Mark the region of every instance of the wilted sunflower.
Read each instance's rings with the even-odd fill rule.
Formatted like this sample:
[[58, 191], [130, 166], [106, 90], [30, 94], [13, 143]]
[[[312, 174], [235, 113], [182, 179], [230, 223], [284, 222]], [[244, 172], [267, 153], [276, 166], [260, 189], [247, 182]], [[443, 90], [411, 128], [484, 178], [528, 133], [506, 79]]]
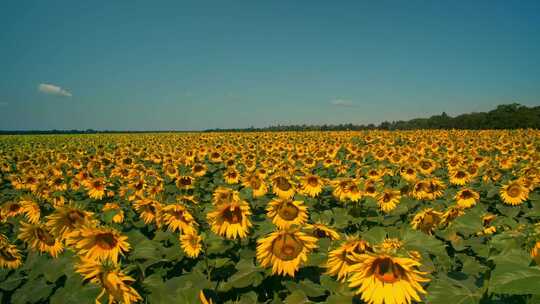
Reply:
[[500, 191], [500, 195], [504, 203], [509, 205], [516, 206], [521, 204], [528, 199], [529, 194], [529, 190], [519, 181], [514, 181], [507, 184], [502, 187]]
[[322, 192], [322, 188], [323, 188], [325, 184], [323, 179], [317, 175], [313, 174], [309, 174], [305, 176], [304, 176], [301, 181], [301, 187], [300, 192], [305, 195], [312, 197], [316, 197], [317, 196]]
[[29, 247], [40, 252], [45, 252], [49, 253], [52, 257], [56, 258], [63, 250], [62, 242], [57, 239], [50, 233], [47, 230], [43, 225], [39, 224], [29, 224], [24, 222], [20, 222], [21, 226], [19, 233], [18, 238], [28, 244]]
[[317, 247], [317, 238], [305, 234], [297, 229], [292, 230], [281, 230], [270, 233], [269, 235], [257, 241], [257, 259], [262, 267], [272, 267], [272, 274], [287, 275], [294, 277], [295, 273], [299, 268], [301, 263], [306, 262], [309, 254], [313, 249]]
[[163, 207], [161, 210], [162, 223], [168, 226], [168, 229], [173, 232], [178, 231], [182, 233], [194, 233], [197, 224], [194, 218], [184, 205], [180, 204], [171, 204]]
[[114, 263], [117, 263], [119, 255], [122, 255], [130, 249], [130, 245], [127, 241], [128, 237], [121, 235], [116, 229], [105, 227], [83, 227], [69, 234], [66, 240], [66, 245], [75, 249], [79, 255], [87, 259], [98, 260], [106, 260], [108, 259]]
[[354, 236], [353, 237], [347, 236], [346, 240], [339, 247], [335, 249], [330, 251], [328, 255], [328, 260], [325, 267], [327, 268], [326, 274], [337, 276], [337, 281], [345, 281], [349, 272], [350, 267], [356, 263], [353, 259], [354, 254], [361, 254], [372, 251], [371, 247], [366, 241]]
[[466, 188], [459, 190], [455, 197], [457, 204], [457, 206], [464, 209], [469, 208], [475, 205], [478, 201], [480, 197], [478, 193], [473, 190]]
[[16, 269], [22, 265], [22, 258], [20, 252], [15, 245], [10, 244], [5, 236], [0, 233], [0, 268], [7, 269]]
[[280, 198], [285, 199], [289, 199], [294, 196], [295, 192], [295, 188], [292, 182], [283, 174], [278, 174], [272, 177], [272, 189], [273, 193], [277, 195]]
[[202, 239], [200, 235], [198, 235], [196, 231], [191, 232], [193, 233], [185, 233], [181, 234], [179, 240], [180, 240], [180, 244], [182, 248], [188, 257], [193, 258], [194, 258], [198, 257], [202, 249], [202, 245], [201, 243]]
[[327, 225], [322, 223], [315, 223], [313, 224], [307, 224], [305, 227], [306, 232], [307, 232], [313, 236], [319, 238], [328, 238], [332, 240], [339, 240], [340, 236], [338, 232], [331, 228]]
[[8, 201], [1, 206], [0, 213], [0, 218], [4, 218], [5, 219], [15, 217], [24, 213], [23, 204], [19, 202], [12, 201]]
[[464, 214], [465, 212], [462, 207], [455, 206], [451, 206], [442, 214], [441, 219], [441, 226], [445, 226], [449, 224], [455, 219], [460, 216]]
[[252, 189], [252, 194], [254, 198], [260, 197], [265, 195], [267, 193], [268, 189], [264, 181], [258, 174], [254, 173], [253, 173], [244, 178], [243, 183], [244, 186]]
[[288, 228], [293, 225], [302, 225], [308, 220], [308, 215], [307, 206], [305, 206], [303, 201], [294, 201], [286, 199], [282, 199], [276, 198], [269, 203], [267, 209], [267, 215], [278, 228], [283, 229]]
[[355, 294], [361, 294], [362, 300], [369, 304], [408, 304], [413, 301], [422, 302], [419, 293], [426, 294], [426, 290], [419, 284], [430, 280], [422, 276], [428, 273], [417, 270], [421, 263], [417, 260], [405, 257], [399, 257], [386, 253], [369, 253], [369, 254], [354, 255], [355, 264], [350, 267], [349, 272], [349, 287], [357, 289]]
[[93, 226], [97, 225], [97, 221], [92, 218], [93, 213], [74, 206], [69, 205], [58, 208], [52, 213], [46, 217], [45, 227], [52, 235], [61, 239], [62, 240], [70, 233], [76, 229], [85, 226]]
[[221, 236], [223, 236], [229, 239], [243, 238], [247, 237], [247, 233], [252, 224], [249, 218], [251, 214], [250, 206], [247, 202], [240, 200], [237, 201], [223, 202], [216, 206], [214, 211], [207, 213], [207, 219], [213, 232]]
[[84, 280], [98, 285], [103, 289], [95, 300], [97, 304], [103, 295], [108, 295], [108, 304], [115, 303], [122, 303], [126, 304], [135, 303], [142, 300], [142, 299], [136, 290], [129, 285], [136, 281], [132, 277], [128, 276], [122, 272], [119, 265], [105, 261], [97, 261], [89, 259], [81, 258], [80, 262], [75, 265], [75, 271], [83, 276]]
[[412, 228], [414, 229], [423, 231], [423, 232], [431, 235], [436, 227], [441, 223], [442, 213], [431, 208], [426, 208], [415, 215], [411, 222]]
[[395, 209], [401, 198], [400, 190], [386, 189], [384, 191], [377, 196], [377, 202], [379, 206], [379, 207], [383, 212], [387, 213]]
[[445, 186], [443, 182], [436, 178], [433, 178], [425, 180], [419, 181], [414, 185], [412, 193], [413, 197], [420, 200], [434, 200], [442, 196], [444, 192]]

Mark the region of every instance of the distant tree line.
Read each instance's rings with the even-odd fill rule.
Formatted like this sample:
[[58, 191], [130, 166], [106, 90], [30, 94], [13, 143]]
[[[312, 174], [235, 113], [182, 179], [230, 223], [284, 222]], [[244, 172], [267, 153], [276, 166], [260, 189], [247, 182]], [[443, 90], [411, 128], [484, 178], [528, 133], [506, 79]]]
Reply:
[[210, 132], [260, 131], [330, 131], [353, 130], [405, 130], [428, 129], [470, 129], [474, 130], [481, 129], [525, 129], [527, 128], [540, 129], [540, 106], [529, 107], [515, 103], [500, 105], [494, 110], [487, 112], [478, 112], [462, 114], [454, 117], [449, 116], [444, 112], [439, 115], [435, 115], [428, 118], [417, 118], [405, 121], [401, 120], [397, 121], [385, 121], [377, 125], [373, 124], [361, 124], [317, 125], [280, 125], [261, 128], [225, 129], [210, 129], [205, 131]]
[[[478, 112], [462, 114], [454, 117], [449, 116], [444, 112], [439, 115], [435, 115], [428, 118], [418, 118], [405, 121], [401, 120], [397, 121], [385, 121], [377, 125], [373, 124], [354, 124], [350, 123], [335, 125], [281, 125], [258, 128], [208, 129], [203, 132], [233, 132], [256, 131], [333, 131], [356, 130], [405, 130], [428, 129], [522, 129], [529, 128], [540, 129], [540, 106], [529, 107], [515, 103], [509, 104], [500, 105], [494, 110], [487, 112]], [[0, 134], [85, 134], [108, 133], [139, 133], [180, 132], [187, 132], [185, 131], [131, 131], [99, 130], [88, 129], [86, 130], [44, 130], [4, 131], [0, 130]]]

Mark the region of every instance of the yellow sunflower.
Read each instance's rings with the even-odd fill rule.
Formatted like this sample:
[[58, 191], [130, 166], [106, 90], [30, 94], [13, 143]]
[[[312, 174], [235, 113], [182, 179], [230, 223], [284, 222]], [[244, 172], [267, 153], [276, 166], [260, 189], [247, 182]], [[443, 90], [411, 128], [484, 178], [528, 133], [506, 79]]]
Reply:
[[356, 263], [353, 259], [353, 254], [361, 254], [372, 251], [371, 247], [366, 241], [354, 236], [347, 236], [346, 240], [339, 247], [335, 249], [330, 251], [328, 255], [328, 260], [325, 266], [327, 269], [326, 273], [333, 276], [337, 276], [337, 281], [345, 281], [349, 272], [350, 267]]
[[133, 203], [133, 209], [137, 212], [144, 222], [145, 224], [149, 224], [155, 222], [158, 227], [161, 227], [160, 214], [162, 207], [161, 203], [155, 200], [149, 199], [142, 199]]
[[349, 287], [356, 289], [356, 294], [360, 294], [363, 301], [369, 304], [394, 304], [411, 303], [412, 301], [421, 302], [420, 294], [427, 294], [421, 284], [430, 280], [422, 276], [428, 273], [417, 270], [422, 264], [417, 260], [405, 257], [399, 257], [384, 253], [365, 254], [355, 255], [354, 259], [356, 263], [349, 268]]
[[387, 189], [383, 190], [377, 197], [377, 202], [379, 206], [379, 207], [383, 212], [388, 213], [396, 208], [398, 203], [399, 203], [401, 198], [401, 194], [399, 190]]
[[473, 190], [466, 188], [464, 188], [457, 192], [455, 196], [456, 201], [458, 207], [465, 209], [469, 208], [475, 205], [478, 201], [480, 197], [478, 193]]
[[45, 252], [49, 253], [52, 257], [56, 258], [63, 250], [63, 246], [61, 241], [57, 239], [50, 233], [47, 230], [43, 225], [39, 224], [29, 224], [24, 222], [20, 222], [21, 226], [19, 231], [18, 238], [28, 244], [29, 247], [40, 252]]
[[129, 286], [136, 281], [136, 280], [122, 272], [119, 265], [105, 261], [98, 261], [82, 258], [75, 266], [75, 271], [83, 276], [84, 280], [96, 284], [102, 288], [101, 292], [95, 300], [96, 303], [100, 303], [100, 298], [107, 294], [107, 303], [121, 303], [128, 304], [142, 301], [142, 298], [134, 288]]
[[317, 247], [317, 238], [308, 235], [296, 229], [292, 230], [279, 230], [271, 233], [267, 236], [257, 241], [257, 259], [262, 267], [272, 267], [272, 274], [285, 275], [293, 277], [301, 264], [307, 261], [308, 255], [313, 249]]
[[0, 268], [7, 269], [16, 269], [22, 265], [22, 257], [19, 251], [16, 246], [9, 243], [6, 237], [0, 234]]
[[244, 178], [243, 185], [244, 186], [252, 189], [252, 194], [254, 198], [260, 197], [265, 195], [267, 193], [268, 189], [264, 181], [258, 174], [254, 173]]
[[46, 217], [45, 227], [52, 235], [61, 239], [62, 240], [69, 234], [74, 231], [74, 230], [84, 226], [92, 226], [97, 225], [97, 220], [93, 219], [93, 213], [74, 206], [69, 205], [58, 208], [52, 213]]
[[460, 169], [458, 170], [452, 170], [449, 175], [449, 180], [451, 184], [458, 185], [462, 186], [470, 182], [471, 178], [471, 177], [468, 172]]
[[239, 193], [236, 191], [232, 189], [223, 187], [219, 187], [214, 190], [212, 201], [215, 206], [217, 206], [223, 203], [229, 203], [234, 201], [238, 201], [240, 200]]
[[295, 187], [291, 180], [283, 174], [278, 174], [272, 177], [272, 187], [273, 193], [277, 195], [279, 198], [284, 199], [289, 199], [293, 197], [295, 193]]
[[205, 165], [200, 163], [197, 163], [193, 165], [191, 169], [193, 176], [198, 177], [204, 176], [206, 174], [207, 170], [206, 166]]
[[186, 176], [178, 176], [176, 182], [177, 187], [180, 189], [184, 190], [193, 189], [194, 187], [194, 183], [195, 179], [193, 177], [185, 175]]
[[286, 199], [282, 199], [276, 198], [269, 203], [267, 209], [267, 215], [278, 228], [283, 229], [288, 228], [293, 225], [302, 225], [307, 222], [308, 217], [308, 213], [307, 208], [303, 201], [294, 201]]
[[69, 234], [66, 240], [66, 244], [74, 249], [81, 256], [87, 259], [98, 260], [104, 260], [108, 259], [114, 263], [117, 263], [119, 255], [122, 255], [130, 249], [130, 245], [127, 241], [128, 237], [121, 235], [116, 229], [105, 227], [83, 227]]
[[236, 184], [238, 183], [240, 179], [240, 175], [237, 170], [233, 167], [229, 167], [223, 174], [223, 177], [225, 181], [225, 183], [230, 184]]
[[442, 214], [441, 219], [441, 226], [445, 226], [449, 224], [455, 219], [460, 216], [464, 214], [465, 212], [462, 207], [456, 206], [451, 206]]
[[420, 230], [428, 234], [433, 234], [434, 229], [441, 223], [442, 213], [431, 208], [426, 208], [415, 215], [412, 220], [411, 223], [413, 229]]
[[105, 196], [106, 188], [106, 184], [103, 178], [95, 178], [87, 183], [86, 182], [86, 187], [88, 192], [88, 196], [93, 199], [100, 200]]
[[502, 187], [500, 191], [500, 195], [504, 203], [509, 205], [516, 206], [521, 204], [528, 199], [529, 194], [529, 190], [519, 181], [514, 181], [509, 183], [508, 183]]
[[213, 232], [228, 239], [245, 238], [252, 224], [249, 218], [251, 214], [250, 206], [247, 202], [240, 200], [237, 201], [223, 202], [215, 207], [215, 210], [208, 213], [207, 218]]
[[163, 207], [160, 214], [162, 218], [162, 223], [168, 226], [169, 230], [174, 232], [179, 231], [182, 233], [194, 233], [197, 224], [194, 218], [184, 205], [180, 204], [171, 204]]
[[185, 233], [181, 234], [179, 240], [180, 240], [180, 244], [182, 248], [188, 257], [193, 258], [194, 258], [198, 257], [201, 252], [202, 248], [202, 239], [200, 235], [199, 236], [195, 230], [194, 232], [190, 233]]
[[112, 210], [116, 211], [116, 215], [115, 213], [112, 219], [113, 224], [114, 223], [122, 223], [124, 220], [124, 212], [117, 203], [107, 203], [103, 206], [102, 211], [112, 211]]
[[313, 174], [309, 174], [305, 176], [304, 176], [301, 181], [301, 187], [300, 192], [305, 195], [312, 197], [316, 197], [317, 196], [322, 192], [322, 188], [323, 188], [325, 184], [323, 179], [317, 175]]
[[540, 265], [540, 241], [536, 241], [536, 242], [533, 246], [530, 252], [530, 254], [533, 259], [537, 265]]
[[313, 236], [319, 238], [328, 238], [332, 240], [339, 240], [340, 236], [338, 232], [331, 228], [327, 225], [322, 223], [315, 223], [313, 224], [307, 224], [305, 227], [306, 232], [308, 232]]

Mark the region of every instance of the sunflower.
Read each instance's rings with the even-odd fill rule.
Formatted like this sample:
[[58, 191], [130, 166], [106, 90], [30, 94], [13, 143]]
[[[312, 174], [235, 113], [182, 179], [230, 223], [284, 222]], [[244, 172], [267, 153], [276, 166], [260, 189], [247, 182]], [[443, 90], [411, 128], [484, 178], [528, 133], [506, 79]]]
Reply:
[[215, 206], [217, 206], [223, 203], [229, 203], [234, 201], [238, 201], [240, 200], [239, 193], [236, 191], [232, 189], [224, 187], [219, 187], [217, 188], [216, 188], [212, 196], [212, 201]]
[[339, 240], [340, 236], [338, 232], [331, 228], [327, 225], [322, 223], [316, 223], [312, 224], [308, 224], [305, 226], [305, 230], [311, 234], [311, 235], [320, 239], [321, 238], [328, 238], [331, 240]]
[[106, 189], [106, 184], [103, 178], [96, 178], [86, 183], [86, 187], [88, 192], [88, 196], [93, 199], [100, 200], [105, 196]]
[[292, 230], [279, 230], [271, 233], [267, 236], [257, 241], [257, 259], [263, 268], [272, 267], [272, 274], [285, 275], [294, 277], [295, 273], [299, 268], [301, 263], [306, 262], [309, 254], [313, 249], [317, 247], [317, 238], [308, 235], [296, 229]]
[[163, 224], [167, 225], [169, 230], [174, 232], [179, 231], [182, 233], [195, 233], [195, 228], [197, 224], [194, 218], [184, 205], [180, 204], [171, 204], [163, 207], [160, 214], [162, 219]]
[[280, 198], [285, 199], [289, 199], [293, 197], [295, 193], [295, 188], [292, 182], [283, 174], [278, 174], [273, 177], [272, 178], [272, 187], [273, 193], [277, 195]]
[[414, 182], [416, 179], [416, 172], [414, 168], [406, 166], [405, 166], [400, 169], [400, 174], [406, 181], [410, 182]]
[[213, 302], [211, 298], [208, 299], [205, 295], [203, 291], [201, 290], [200, 289], [199, 295], [199, 299], [201, 303], [202, 304], [213, 304]]
[[190, 176], [185, 175], [183, 176], [178, 176], [177, 179], [176, 184], [178, 188], [184, 190], [193, 189], [194, 187], [194, 183], [195, 179], [194, 178]]
[[340, 178], [335, 180], [331, 181], [331, 184], [333, 188], [332, 195], [337, 199], [342, 202], [346, 200], [349, 196], [350, 185], [352, 182], [352, 180], [348, 178]]
[[157, 201], [152, 199], [142, 199], [133, 203], [134, 210], [137, 212], [144, 222], [145, 224], [149, 224], [153, 222], [159, 227], [161, 226], [160, 216], [160, 212], [162, 208], [162, 204]]
[[434, 200], [440, 197], [444, 194], [444, 190], [445, 186], [443, 182], [436, 178], [432, 178], [425, 180], [417, 181], [414, 186], [412, 192], [413, 197], [420, 200]]
[[475, 205], [478, 201], [480, 197], [480, 195], [476, 192], [470, 189], [466, 188], [459, 190], [459, 192], [455, 195], [455, 198], [457, 202], [458, 207], [465, 209], [469, 208]]
[[237, 170], [233, 167], [229, 167], [223, 174], [223, 177], [226, 184], [236, 184], [238, 183], [240, 179], [240, 175]]
[[431, 208], [426, 208], [416, 214], [413, 218], [411, 222], [413, 229], [420, 230], [426, 233], [431, 235], [436, 227], [441, 223], [442, 213], [435, 210]]
[[379, 207], [383, 212], [387, 213], [395, 209], [401, 198], [401, 194], [399, 190], [387, 189], [383, 190], [377, 197], [377, 202], [379, 206]]
[[305, 195], [312, 197], [316, 197], [317, 196], [322, 192], [322, 188], [324, 187], [324, 180], [317, 175], [313, 174], [309, 174], [305, 176], [304, 176], [301, 181], [301, 187], [300, 192]]
[[362, 197], [363, 194], [359, 187], [357, 183], [353, 181], [348, 185], [347, 197], [350, 201], [354, 202], [358, 202]]
[[22, 258], [20, 252], [15, 245], [10, 244], [5, 236], [0, 233], [0, 268], [5, 269], [16, 269], [22, 265]]
[[247, 202], [240, 200], [235, 200], [228, 202], [223, 202], [215, 207], [215, 210], [207, 214], [207, 219], [213, 232], [221, 236], [223, 236], [229, 239], [243, 238], [247, 237], [247, 233], [252, 224], [249, 218], [251, 214], [250, 206]]
[[418, 162], [418, 169], [422, 174], [426, 175], [430, 175], [436, 168], [436, 164], [433, 160], [429, 159], [423, 159]]
[[8, 201], [1, 206], [0, 213], [0, 217], [5, 219], [15, 217], [24, 213], [23, 204], [19, 202], [12, 201]]
[[462, 207], [456, 206], [451, 206], [442, 214], [441, 219], [441, 224], [442, 226], [446, 226], [452, 222], [455, 219], [460, 216], [464, 214], [465, 212]]
[[20, 201], [20, 204], [22, 212], [26, 218], [30, 223], [35, 223], [39, 222], [41, 216], [41, 212], [39, 204], [28, 198], [24, 198], [24, 199]]
[[130, 249], [130, 245], [127, 241], [128, 237], [121, 235], [116, 229], [105, 227], [83, 227], [69, 234], [66, 240], [66, 244], [74, 249], [81, 256], [87, 259], [98, 260], [104, 260], [108, 259], [114, 263], [117, 263], [119, 255], [122, 255]]
[[124, 220], [124, 212], [117, 203], [107, 203], [103, 206], [102, 210], [103, 212], [110, 211], [114, 211], [116, 212], [113, 217], [112, 220], [113, 223], [122, 223]]
[[531, 250], [530, 253], [531, 256], [537, 265], [540, 265], [540, 241], [536, 241]]
[[206, 166], [205, 165], [200, 163], [197, 163], [193, 165], [191, 169], [193, 176], [198, 177], [204, 176], [206, 174], [207, 170]]
[[371, 246], [366, 241], [353, 236], [354, 237], [347, 236], [346, 240], [339, 247], [335, 249], [330, 251], [328, 255], [328, 260], [325, 266], [327, 269], [326, 274], [333, 276], [337, 276], [337, 280], [342, 282], [346, 280], [350, 267], [356, 263], [353, 259], [353, 254], [361, 254], [372, 251]]
[[417, 302], [422, 302], [419, 293], [426, 294], [426, 292], [420, 284], [430, 280], [422, 276], [428, 273], [417, 270], [422, 264], [417, 260], [405, 257], [400, 257], [385, 253], [354, 255], [355, 264], [349, 268], [349, 287], [357, 289], [355, 294], [361, 294], [362, 300], [369, 304], [374, 304], [395, 303], [393, 304], [411, 303], [411, 299]]
[[62, 240], [69, 234], [75, 230], [83, 226], [92, 226], [97, 225], [97, 221], [93, 217], [93, 213], [81, 209], [77, 207], [68, 205], [58, 208], [52, 213], [46, 217], [45, 227], [52, 235], [61, 239]]
[[122, 303], [126, 304], [135, 303], [142, 300], [141, 296], [138, 293], [130, 284], [134, 283], [136, 280], [122, 272], [119, 265], [105, 261], [97, 261], [85, 258], [81, 258], [79, 262], [75, 266], [75, 271], [83, 276], [84, 280], [98, 285], [103, 289], [94, 302], [99, 303], [101, 296], [108, 295], [108, 303]]
[[503, 186], [500, 191], [500, 195], [504, 203], [509, 205], [516, 206], [521, 204], [528, 199], [529, 194], [529, 190], [519, 181], [513, 181]]
[[40, 252], [45, 252], [49, 253], [52, 257], [56, 258], [63, 250], [62, 242], [57, 239], [50, 233], [47, 230], [43, 225], [39, 224], [29, 224], [24, 222], [20, 222], [21, 226], [19, 232], [18, 238], [28, 244], [31, 248]]
[[303, 201], [294, 201], [286, 199], [282, 199], [276, 198], [269, 203], [267, 209], [267, 215], [278, 228], [283, 229], [288, 228], [293, 225], [297, 225], [299, 226], [305, 224], [308, 218], [308, 213], [307, 208]]
[[202, 248], [202, 244], [201, 243], [202, 239], [200, 235], [198, 235], [196, 231], [191, 232], [193, 233], [184, 233], [179, 236], [180, 244], [182, 248], [188, 257], [193, 258], [194, 258], [198, 257], [201, 252]]
[[246, 187], [251, 188], [253, 197], [255, 198], [264, 196], [267, 192], [268, 188], [264, 182], [264, 180], [258, 175], [254, 173], [244, 178], [244, 179], [242, 184]]
[[466, 171], [460, 169], [458, 170], [454, 170], [450, 172], [449, 176], [449, 180], [451, 184], [463, 186], [464, 185], [471, 181], [471, 177], [469, 173]]

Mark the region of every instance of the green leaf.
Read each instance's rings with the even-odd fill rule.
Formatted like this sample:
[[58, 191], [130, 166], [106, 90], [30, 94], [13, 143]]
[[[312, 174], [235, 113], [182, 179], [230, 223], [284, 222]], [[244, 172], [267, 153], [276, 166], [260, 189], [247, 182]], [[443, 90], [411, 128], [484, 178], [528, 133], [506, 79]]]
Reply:
[[222, 286], [222, 290], [226, 291], [232, 288], [241, 288], [249, 286], [258, 286], [262, 282], [263, 278], [261, 273], [262, 269], [254, 265], [251, 260], [240, 260], [236, 266], [237, 272], [232, 275]]
[[472, 276], [465, 280], [455, 280], [445, 275], [441, 275], [440, 277], [433, 279], [426, 290], [427, 291], [426, 302], [433, 304], [478, 304], [483, 295], [483, 290], [474, 285]]
[[489, 290], [491, 293], [520, 295], [531, 294], [540, 295], [540, 288], [538, 288], [538, 282], [540, 282], [540, 267], [536, 266], [529, 266], [530, 258], [526, 252], [516, 249], [512, 249], [492, 258], [495, 263], [495, 269], [492, 271], [489, 283]]
[[46, 299], [50, 295], [54, 288], [54, 284], [49, 284], [43, 280], [37, 279], [38, 280], [28, 281], [22, 286], [15, 291], [11, 297], [12, 303], [17, 304], [35, 303], [40, 302], [40, 300]]
[[334, 294], [335, 295], [331, 295], [326, 299], [325, 303], [330, 304], [341, 304], [352, 303], [353, 299], [353, 296], [344, 295], [340, 295]]
[[321, 296], [325, 294], [325, 289], [320, 285], [313, 282], [309, 280], [304, 280], [299, 282], [287, 281], [283, 283], [286, 286], [289, 291], [293, 292], [296, 290], [302, 290], [305, 295], [311, 297], [317, 297]]
[[295, 304], [310, 303], [306, 296], [304, 292], [300, 290], [295, 290], [289, 295], [285, 298], [284, 303], [289, 304]]
[[100, 288], [95, 285], [91, 284], [84, 285], [81, 277], [76, 274], [71, 275], [73, 276], [68, 276], [64, 286], [56, 290], [56, 291], [50, 299], [50, 304], [70, 304], [75, 303], [80, 304], [91, 303], [95, 303], [95, 299], [96, 299], [100, 292]]

